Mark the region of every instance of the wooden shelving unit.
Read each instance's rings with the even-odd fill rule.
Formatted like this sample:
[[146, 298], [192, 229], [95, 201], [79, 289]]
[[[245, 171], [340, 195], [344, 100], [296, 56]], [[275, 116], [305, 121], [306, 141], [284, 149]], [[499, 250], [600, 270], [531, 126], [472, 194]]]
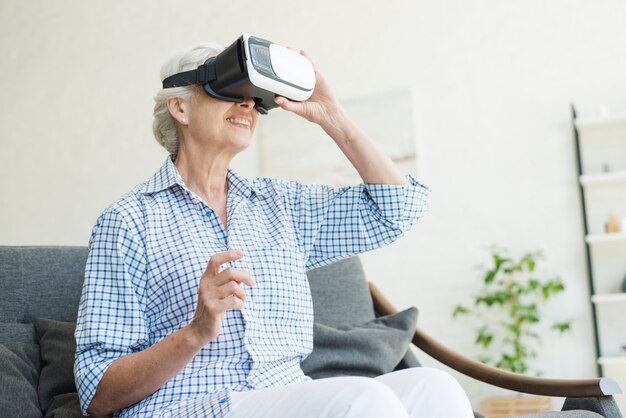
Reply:
[[[578, 167], [579, 188], [580, 192], [588, 275], [598, 374], [612, 378], [624, 385], [626, 381], [626, 294], [622, 292], [622, 281], [626, 275], [626, 114], [591, 118], [577, 118], [575, 109], [572, 105], [572, 119]], [[621, 220], [621, 232], [606, 232], [606, 223], [610, 215]]]

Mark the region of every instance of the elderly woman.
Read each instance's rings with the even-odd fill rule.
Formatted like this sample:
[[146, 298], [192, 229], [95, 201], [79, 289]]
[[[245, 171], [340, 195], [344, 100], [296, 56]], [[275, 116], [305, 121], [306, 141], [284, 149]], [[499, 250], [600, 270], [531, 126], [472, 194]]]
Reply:
[[[425, 213], [427, 189], [410, 176], [405, 176], [349, 118], [322, 76], [316, 72], [317, 82], [313, 96], [307, 102], [293, 102], [277, 96], [277, 105], [319, 125], [338, 146], [362, 177], [363, 185], [339, 189], [266, 178], [247, 180], [228, 168], [233, 158], [249, 146], [259, 117], [251, 97], [238, 104], [211, 98], [197, 85], [160, 90], [155, 99], [154, 132], [159, 143], [171, 154], [156, 174], [108, 207], [98, 219], [92, 233], [76, 333], [77, 345], [75, 375], [83, 411], [98, 417], [115, 412], [121, 417], [159, 416], [184, 417], [471, 417], [470, 403], [456, 382], [446, 374], [426, 368], [399, 371], [377, 378], [346, 377], [312, 380], [303, 374], [299, 364], [312, 350], [313, 310], [305, 271], [389, 243], [399, 237]], [[162, 79], [179, 72], [193, 69], [223, 49], [213, 44], [200, 46], [168, 60], [161, 72]]]

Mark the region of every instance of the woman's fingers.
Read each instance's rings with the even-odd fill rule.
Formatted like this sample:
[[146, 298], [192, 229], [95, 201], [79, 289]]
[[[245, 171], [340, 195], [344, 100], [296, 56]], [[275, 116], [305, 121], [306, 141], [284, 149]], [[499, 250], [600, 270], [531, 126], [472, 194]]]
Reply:
[[242, 251], [232, 250], [216, 254], [211, 257], [200, 280], [198, 292], [198, 301], [195, 314], [192, 323], [197, 334], [204, 342], [212, 341], [219, 335], [222, 321], [227, 310], [232, 309], [242, 309], [246, 298], [245, 290], [239, 284], [245, 283], [252, 287], [255, 283], [247, 271], [238, 269], [228, 268], [220, 272], [222, 265], [235, 260], [241, 259], [244, 255]]
[[290, 111], [312, 122], [316, 122], [319, 117], [318, 115], [322, 113], [322, 109], [319, 103], [313, 102], [309, 100], [302, 102], [298, 102], [289, 100], [281, 96], [275, 97], [275, 102], [284, 110]]
[[245, 302], [246, 296], [245, 291], [237, 282], [231, 281], [224, 284], [215, 289], [215, 295], [220, 299], [231, 297], [236, 297], [240, 299]]
[[317, 68], [314, 61], [312, 59], [305, 50], [300, 50], [299, 53], [309, 60], [311, 63], [313, 67], [315, 73], [317, 74]]
[[254, 286], [256, 283], [250, 275], [248, 271], [229, 267], [218, 273], [213, 273], [224, 264], [230, 261], [238, 259], [243, 255], [240, 251], [227, 251], [213, 256], [209, 262], [200, 284], [201, 299], [206, 308], [212, 312], [223, 312], [228, 309], [242, 309], [246, 298], [245, 290], [239, 284], [244, 283], [249, 286]]
[[225, 311], [231, 309], [235, 309], [239, 310], [243, 309], [244, 305], [244, 302], [240, 299], [236, 297], [231, 297], [223, 299], [219, 302], [221, 306], [224, 312]]
[[318, 70], [312, 59], [304, 50], [300, 50], [300, 54], [309, 60], [313, 66], [315, 72], [316, 82], [313, 93], [310, 98], [302, 102], [292, 101], [282, 96], [278, 96], [274, 99], [276, 104], [283, 109], [291, 112], [323, 127], [329, 124], [333, 124], [335, 120], [335, 114], [342, 114], [342, 107], [324, 77]]
[[250, 275], [248, 271], [240, 269], [232, 268], [227, 268], [221, 272], [214, 277], [213, 282], [215, 286], [220, 286], [230, 281], [233, 281], [239, 283], [244, 283], [250, 286], [254, 286], [256, 283]]
[[275, 103], [279, 105], [282, 109], [296, 113], [301, 110], [303, 102], [299, 102], [291, 101], [286, 98], [281, 96], [277, 96], [274, 101], [275, 101]]
[[216, 276], [219, 272], [222, 265], [229, 262], [240, 259], [244, 256], [243, 252], [239, 250], [230, 250], [216, 254], [211, 257], [208, 263], [203, 276], [207, 275], [212, 276]]
[[246, 300], [246, 292], [236, 281], [230, 281], [220, 286], [207, 289], [203, 292], [201, 288], [201, 294], [199, 298], [199, 302], [203, 307], [205, 311], [211, 315], [221, 315], [228, 309], [235, 308], [242, 309]]

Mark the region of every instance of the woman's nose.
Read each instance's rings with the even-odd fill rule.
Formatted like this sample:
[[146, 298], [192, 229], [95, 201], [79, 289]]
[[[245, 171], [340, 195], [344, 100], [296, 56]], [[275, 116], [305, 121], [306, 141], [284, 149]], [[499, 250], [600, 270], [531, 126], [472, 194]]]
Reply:
[[239, 105], [242, 107], [247, 107], [251, 108], [255, 106], [255, 101], [250, 97], [246, 97]]

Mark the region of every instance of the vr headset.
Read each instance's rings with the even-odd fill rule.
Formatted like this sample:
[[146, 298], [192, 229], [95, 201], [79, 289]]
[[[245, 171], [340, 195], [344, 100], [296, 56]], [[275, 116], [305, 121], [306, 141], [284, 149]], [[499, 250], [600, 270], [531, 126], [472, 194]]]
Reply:
[[295, 101], [305, 101], [312, 95], [315, 85], [315, 74], [311, 62], [303, 56], [291, 50], [263, 39], [248, 34], [244, 34], [217, 56], [209, 58], [196, 69], [175, 74], [163, 79], [163, 88], [169, 88], [193, 85], [201, 85], [206, 93], [211, 97], [222, 100], [240, 103], [246, 98], [252, 98], [259, 113], [266, 114], [271, 109], [277, 107], [273, 99], [279, 95]]

